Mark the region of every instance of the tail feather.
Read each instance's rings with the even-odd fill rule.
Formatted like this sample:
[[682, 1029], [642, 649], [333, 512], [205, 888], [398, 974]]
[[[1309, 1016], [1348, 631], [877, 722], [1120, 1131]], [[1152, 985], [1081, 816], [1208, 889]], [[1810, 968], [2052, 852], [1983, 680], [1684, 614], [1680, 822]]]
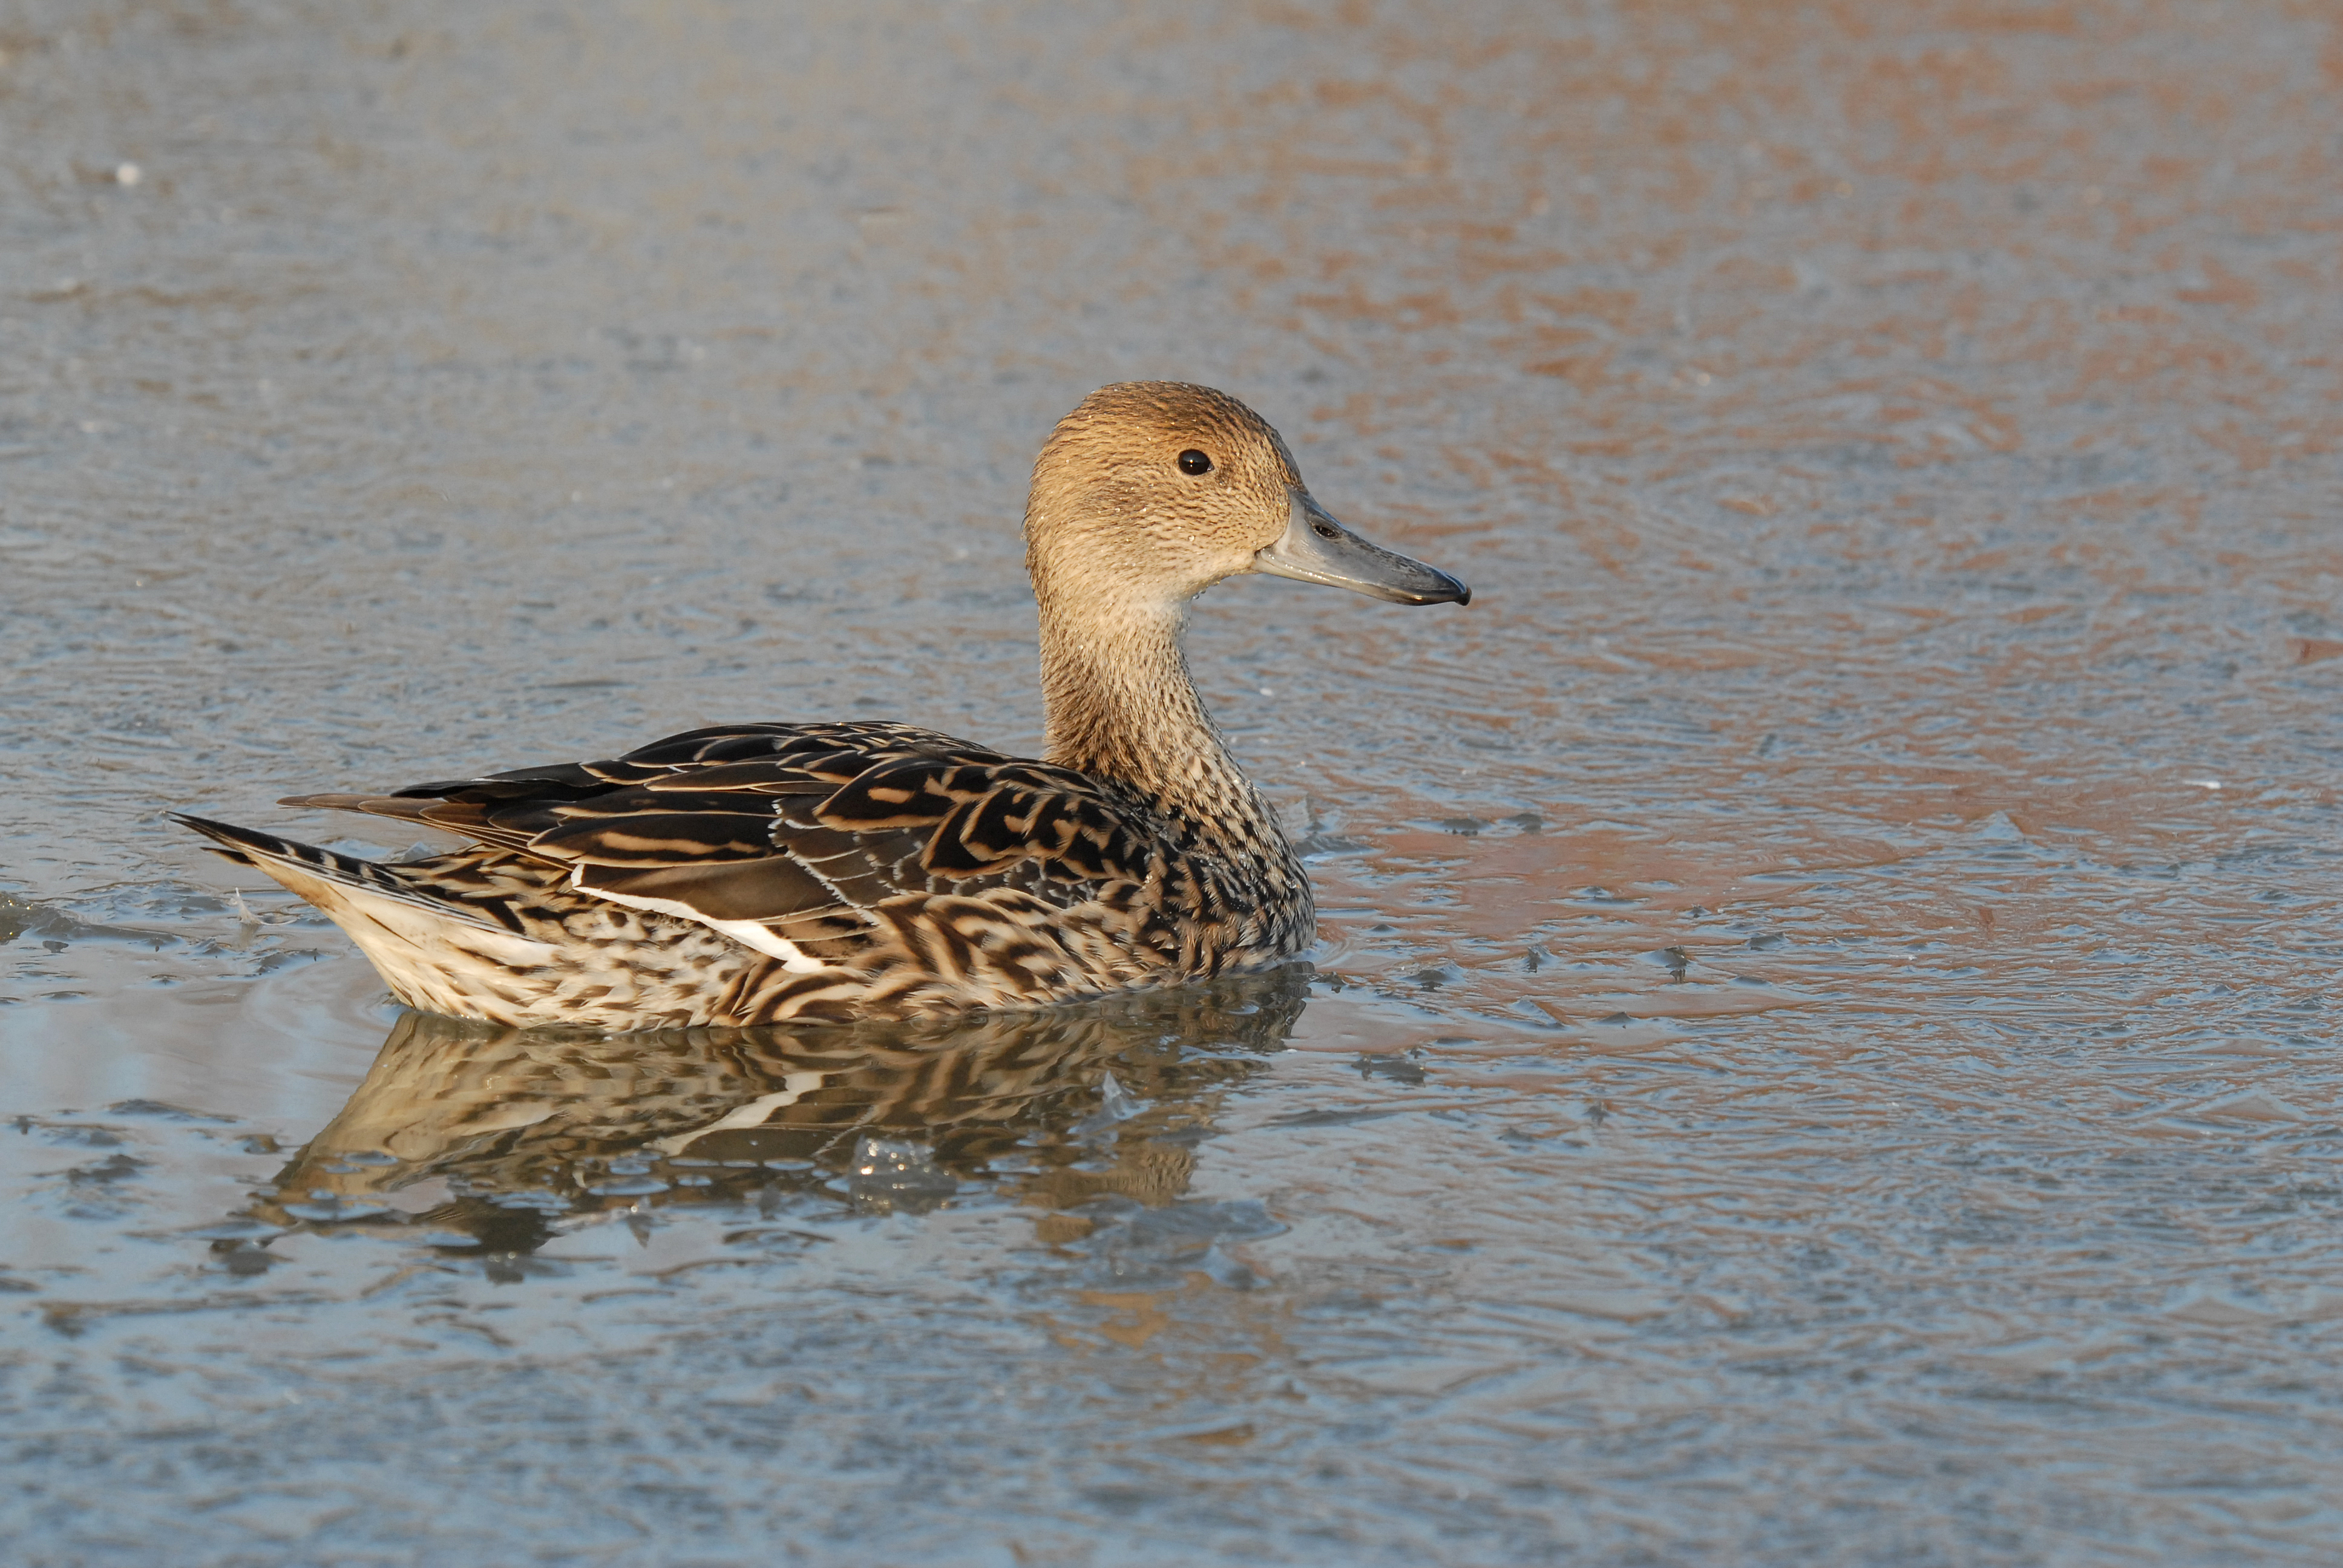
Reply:
[[493, 920], [462, 901], [434, 896], [430, 890], [381, 864], [250, 829], [183, 813], [171, 813], [171, 819], [215, 841], [205, 848], [227, 860], [262, 871], [330, 914], [336, 913], [331, 902], [317, 897], [320, 883], [352, 893], [387, 899], [437, 916], [492, 931], [501, 930]]
[[353, 940], [401, 1002], [425, 1010], [518, 1022], [528, 1012], [533, 997], [548, 989], [547, 968], [558, 964], [559, 950], [532, 934], [514, 896], [547, 891], [524, 877], [500, 877], [473, 851], [402, 866], [372, 861], [235, 825], [179, 814], [176, 819], [206, 837], [223, 858], [265, 873], [320, 910]]
[[392, 796], [378, 796], [347, 793], [317, 793], [282, 798], [277, 802], [280, 807], [353, 811], [419, 822], [426, 821], [425, 812], [442, 802], [433, 799], [408, 799]]

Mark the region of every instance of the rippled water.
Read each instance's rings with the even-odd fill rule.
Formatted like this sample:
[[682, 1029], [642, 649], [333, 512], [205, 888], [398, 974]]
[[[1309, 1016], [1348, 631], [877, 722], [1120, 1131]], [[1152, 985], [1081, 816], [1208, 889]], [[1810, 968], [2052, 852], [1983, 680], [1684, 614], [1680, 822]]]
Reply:
[[[2343, 24], [2310, 4], [870, 6], [28, 4], [0, 24], [0, 1043], [8, 1122], [0, 1259], [0, 1524], [25, 1563], [2314, 1563], [2343, 1539], [2343, 1075], [2334, 1067], [2343, 415]], [[278, 813], [270, 799], [612, 750], [703, 721], [885, 715], [1030, 749], [1040, 718], [1015, 521], [1038, 439], [1091, 386], [1146, 375], [1226, 386], [1281, 426], [1330, 508], [1476, 585], [1469, 610], [1410, 612], [1267, 580], [1231, 584], [1199, 607], [1192, 658], [1242, 755], [1311, 840], [1325, 923], [1313, 972], [969, 1030], [581, 1039], [478, 1033], [397, 1012], [332, 928], [204, 857], [161, 817], [189, 807], [397, 854], [391, 828]]]

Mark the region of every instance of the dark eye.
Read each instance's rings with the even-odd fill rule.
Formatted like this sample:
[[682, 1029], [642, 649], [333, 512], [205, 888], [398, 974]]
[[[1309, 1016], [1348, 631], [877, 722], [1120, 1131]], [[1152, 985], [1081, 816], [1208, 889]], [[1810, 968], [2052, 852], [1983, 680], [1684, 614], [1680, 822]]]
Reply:
[[1213, 465], [1209, 456], [1202, 450], [1191, 448], [1180, 453], [1177, 459], [1178, 466], [1182, 472], [1191, 476], [1201, 476], [1212, 470]]

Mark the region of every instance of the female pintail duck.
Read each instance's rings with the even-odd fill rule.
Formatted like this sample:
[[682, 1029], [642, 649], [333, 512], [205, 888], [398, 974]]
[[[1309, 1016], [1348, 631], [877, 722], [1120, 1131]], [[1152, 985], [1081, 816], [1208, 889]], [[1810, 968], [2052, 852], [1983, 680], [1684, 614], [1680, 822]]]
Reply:
[[604, 762], [558, 764], [371, 795], [302, 795], [280, 802], [391, 816], [461, 835], [469, 848], [401, 864], [375, 863], [214, 820], [178, 819], [317, 906], [356, 940], [401, 1002], [428, 1011], [512, 1026], [578, 1026], [611, 1030], [880, 1019], [979, 1009], [1018, 1009], [1267, 967], [1312, 941], [1315, 910], [1306, 874], [1276, 817], [1229, 754], [1195, 691], [1180, 643], [1188, 601], [1230, 575], [1262, 571], [1408, 604], [1468, 603], [1469, 588], [1445, 573], [1367, 543], [1317, 506], [1277, 433], [1233, 397], [1196, 385], [1136, 382], [1101, 388], [1059, 424], [1037, 459], [1025, 521], [1028, 566], [1039, 603], [1049, 758], [1031, 761], [896, 722], [748, 723], [691, 730]]

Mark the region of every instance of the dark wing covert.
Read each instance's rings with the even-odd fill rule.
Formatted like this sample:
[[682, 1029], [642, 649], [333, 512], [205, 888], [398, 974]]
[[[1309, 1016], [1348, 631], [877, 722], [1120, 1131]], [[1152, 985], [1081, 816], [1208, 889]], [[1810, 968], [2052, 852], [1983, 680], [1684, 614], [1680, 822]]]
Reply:
[[1160, 877], [1167, 847], [1142, 803], [1091, 777], [899, 723], [720, 725], [672, 736], [608, 761], [560, 764], [410, 787], [388, 796], [326, 795], [289, 798], [284, 804], [354, 809], [408, 819], [570, 868], [576, 885], [628, 903], [646, 900], [706, 920], [789, 926], [800, 921], [832, 921], [904, 893], [970, 893], [1013, 885], [1062, 907], [1092, 896], [1099, 884]]

